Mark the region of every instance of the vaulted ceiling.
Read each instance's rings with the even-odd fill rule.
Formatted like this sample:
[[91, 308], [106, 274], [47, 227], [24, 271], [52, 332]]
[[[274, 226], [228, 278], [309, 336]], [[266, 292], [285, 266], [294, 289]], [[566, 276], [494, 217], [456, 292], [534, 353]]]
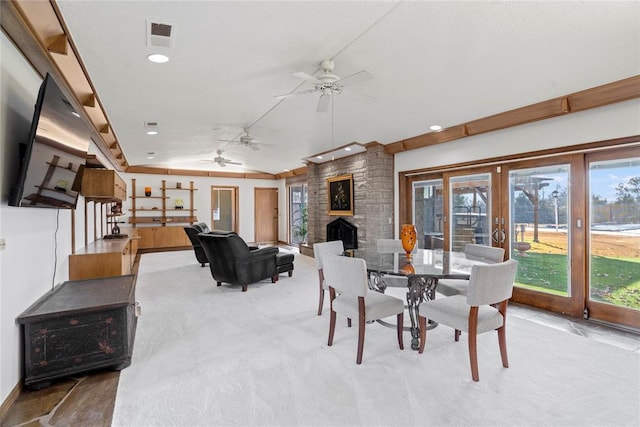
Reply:
[[[309, 1], [55, 1], [56, 6], [128, 165], [231, 171], [257, 171], [276, 174], [303, 166], [305, 157], [353, 142], [391, 144], [431, 132], [432, 124], [446, 128], [634, 76], [640, 73], [640, 2], [553, 2]], [[373, 77], [347, 86], [342, 94], [333, 96], [326, 112], [316, 112], [320, 92], [279, 99], [275, 96], [314, 89], [313, 84], [291, 73], [321, 74], [320, 61], [331, 58], [336, 66], [332, 73], [342, 78], [366, 69]], [[172, 26], [170, 38], [149, 37], [150, 22]], [[255, 150], [238, 143], [246, 127], [261, 149]], [[223, 167], [212, 161], [219, 149], [224, 157], [243, 164]], [[169, 56], [169, 62], [157, 65], [146, 59], [153, 52]], [[150, 122], [157, 122], [158, 135], [146, 135]]]

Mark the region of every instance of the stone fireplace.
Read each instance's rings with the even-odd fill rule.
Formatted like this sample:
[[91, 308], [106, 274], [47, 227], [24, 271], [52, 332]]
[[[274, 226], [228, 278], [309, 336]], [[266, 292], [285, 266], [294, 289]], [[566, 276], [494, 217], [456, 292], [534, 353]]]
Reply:
[[354, 248], [375, 248], [378, 238], [393, 238], [394, 234], [393, 212], [394, 200], [394, 169], [393, 156], [384, 151], [384, 146], [376, 142], [366, 144], [366, 152], [319, 164], [311, 163], [307, 164], [309, 245], [328, 240], [327, 225], [337, 218], [328, 214], [328, 200], [327, 179], [346, 174], [351, 174], [353, 178], [354, 215], [340, 218], [356, 229]]

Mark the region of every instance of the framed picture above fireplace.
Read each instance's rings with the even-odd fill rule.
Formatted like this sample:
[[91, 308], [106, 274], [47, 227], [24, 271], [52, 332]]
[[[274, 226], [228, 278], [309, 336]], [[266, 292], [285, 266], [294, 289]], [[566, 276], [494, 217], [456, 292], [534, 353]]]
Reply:
[[353, 179], [351, 174], [332, 177], [327, 179], [328, 195], [328, 215], [334, 215], [353, 216]]

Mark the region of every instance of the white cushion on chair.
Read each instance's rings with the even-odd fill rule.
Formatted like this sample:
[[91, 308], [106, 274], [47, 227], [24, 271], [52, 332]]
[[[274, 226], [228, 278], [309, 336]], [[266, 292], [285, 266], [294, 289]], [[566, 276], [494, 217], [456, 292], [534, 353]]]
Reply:
[[[419, 307], [420, 315], [436, 322], [444, 324], [456, 329], [466, 332], [469, 330], [468, 320], [470, 307], [465, 296], [459, 295], [423, 302]], [[497, 309], [491, 306], [480, 306], [478, 314], [478, 333], [486, 332], [499, 328], [503, 325], [503, 316]]]
[[[365, 297], [365, 321], [377, 320], [403, 312], [404, 308], [404, 303], [400, 299], [373, 291], [368, 291]], [[336, 296], [333, 302], [333, 308], [336, 312], [347, 316], [348, 318], [357, 319], [359, 314], [358, 307], [358, 298], [352, 295], [346, 294], [341, 294]]]

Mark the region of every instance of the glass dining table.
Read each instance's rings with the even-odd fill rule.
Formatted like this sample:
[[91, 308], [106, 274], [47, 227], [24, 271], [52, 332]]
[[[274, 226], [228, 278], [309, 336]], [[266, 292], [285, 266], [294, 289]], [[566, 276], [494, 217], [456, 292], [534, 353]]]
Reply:
[[[440, 278], [468, 279], [473, 265], [493, 263], [483, 258], [474, 258], [468, 257], [462, 252], [451, 252], [438, 249], [418, 249], [409, 257], [403, 252], [380, 252], [374, 249], [357, 249], [345, 251], [345, 255], [365, 259], [369, 276], [369, 286], [372, 290], [384, 293], [387, 287], [397, 287], [398, 281], [384, 280], [390, 276], [399, 276], [407, 278], [406, 284], [400, 286], [407, 286], [406, 300], [411, 324], [410, 328], [412, 339], [411, 348], [417, 350], [419, 346], [419, 339], [418, 318], [420, 304], [424, 301], [434, 299], [438, 282]], [[430, 322], [428, 328], [437, 326], [435, 322]]]

